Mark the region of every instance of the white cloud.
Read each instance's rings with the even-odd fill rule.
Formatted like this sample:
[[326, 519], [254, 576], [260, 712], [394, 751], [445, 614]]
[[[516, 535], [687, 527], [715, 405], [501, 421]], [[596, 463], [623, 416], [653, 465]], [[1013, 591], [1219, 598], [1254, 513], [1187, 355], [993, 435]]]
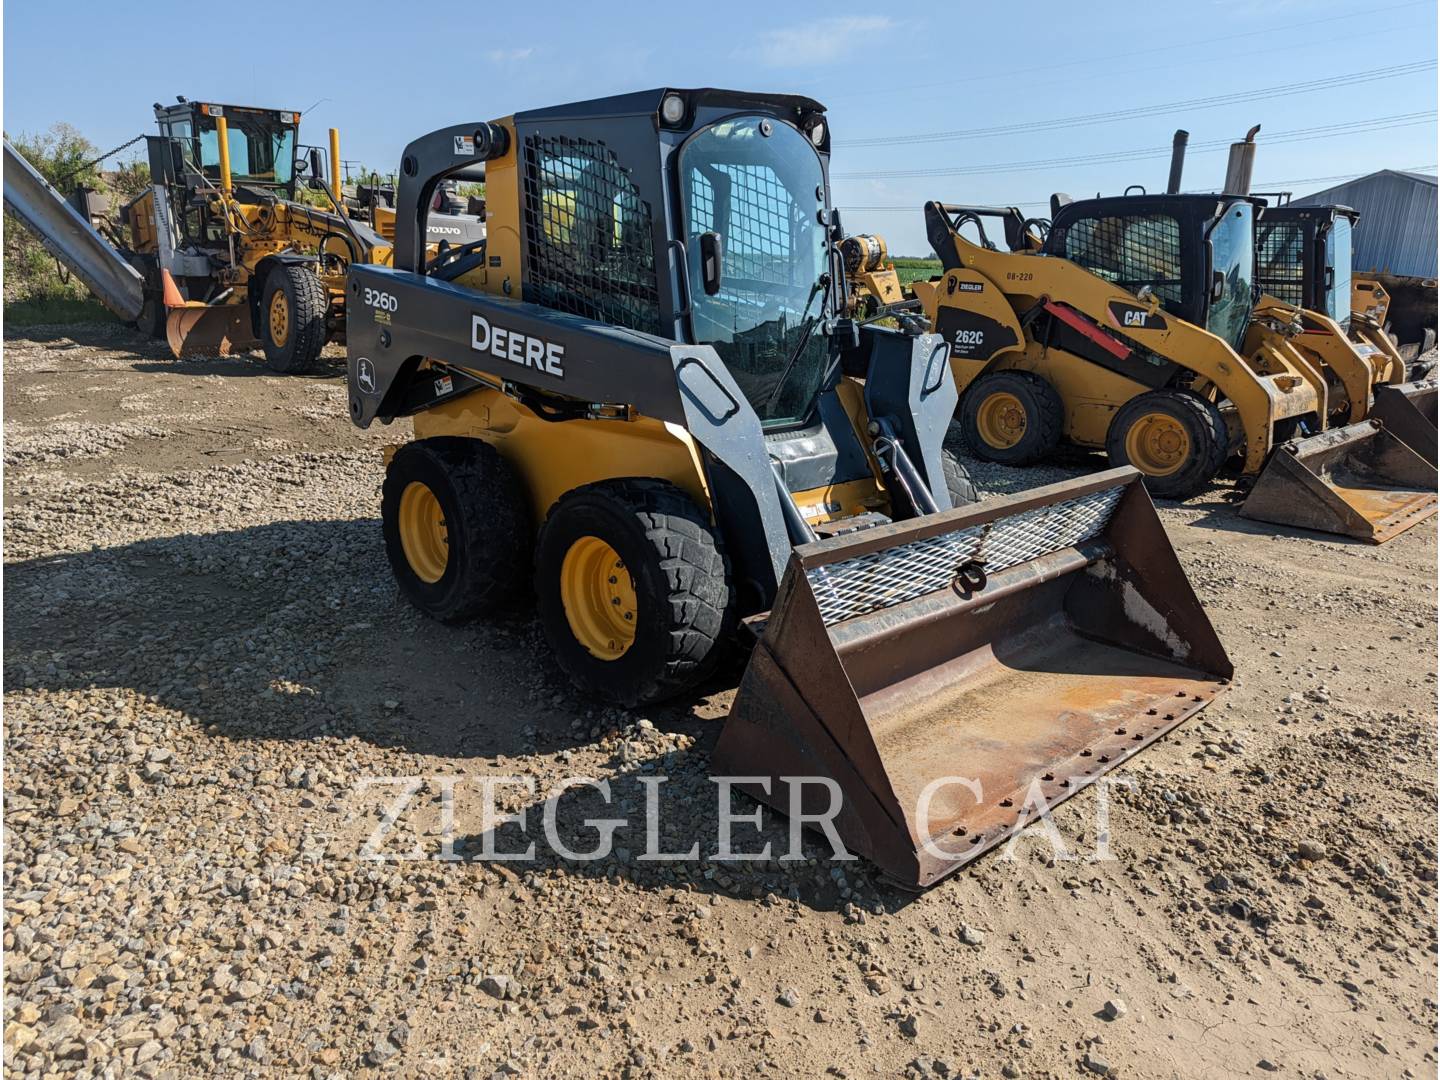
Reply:
[[843, 16], [818, 19], [802, 24], [771, 30], [760, 37], [756, 58], [765, 66], [781, 68], [824, 65], [841, 60], [869, 43], [865, 36], [886, 32], [896, 25], [889, 17], [878, 16]]
[[487, 58], [496, 63], [518, 63], [529, 59], [536, 50], [532, 47], [509, 49], [493, 49], [486, 52]]

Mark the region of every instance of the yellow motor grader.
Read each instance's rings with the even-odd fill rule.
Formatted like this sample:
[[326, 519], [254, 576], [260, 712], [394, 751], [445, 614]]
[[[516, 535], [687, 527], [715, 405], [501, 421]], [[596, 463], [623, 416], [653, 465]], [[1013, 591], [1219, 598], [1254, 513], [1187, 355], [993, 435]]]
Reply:
[[[113, 214], [85, 188], [62, 197], [6, 142], [6, 203], [119, 317], [168, 342], [176, 355], [216, 355], [261, 346], [273, 370], [302, 373], [314, 365], [326, 341], [344, 335], [345, 269], [355, 262], [385, 263], [390, 257], [390, 240], [382, 234], [389, 211], [377, 210], [371, 223], [352, 216], [339, 190], [339, 132], [330, 129], [328, 152], [298, 144], [299, 112], [189, 101], [181, 96], [174, 105], [154, 105], [159, 134], [146, 137], [151, 186]], [[430, 222], [428, 251], [477, 248], [485, 236], [482, 218], [445, 203]], [[309, 193], [319, 193], [322, 206], [306, 201]]]
[[[835, 242], [843, 236], [828, 184], [830, 132], [823, 106], [805, 97], [722, 90], [662, 88], [458, 125], [421, 136], [405, 148], [397, 194], [393, 266], [351, 264], [346, 316], [350, 413], [359, 426], [410, 418], [415, 437], [390, 451], [380, 503], [384, 543], [401, 595], [427, 615], [451, 623], [476, 618], [532, 587], [545, 636], [561, 669], [588, 697], [633, 706], [684, 693], [711, 674], [730, 642], [749, 644], [751, 656], [711, 765], [759, 799], [805, 822], [829, 821], [841, 841], [908, 886], [927, 885], [1008, 838], [1041, 808], [1069, 797], [1212, 701], [1232, 667], [1181, 569], [1137, 472], [1129, 468], [979, 504], [964, 469], [942, 446], [957, 399], [947, 346], [937, 335], [850, 318]], [[485, 161], [489, 235], [484, 250], [426, 258], [425, 231], [435, 187], [460, 168]]]

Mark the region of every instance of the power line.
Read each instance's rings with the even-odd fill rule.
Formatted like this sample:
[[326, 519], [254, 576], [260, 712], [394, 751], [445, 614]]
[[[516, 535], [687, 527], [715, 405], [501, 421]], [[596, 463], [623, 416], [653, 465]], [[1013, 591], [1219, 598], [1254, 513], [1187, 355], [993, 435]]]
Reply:
[[[1289, 187], [1305, 184], [1348, 181], [1368, 175], [1375, 170], [1365, 172], [1313, 177], [1253, 182], [1251, 186], [1252, 190], [1285, 190]], [[838, 208], [846, 212], [901, 212], [918, 213], [921, 208], [911, 204], [905, 205], [844, 206]], [[1049, 206], [1050, 199], [1041, 199], [1013, 202], [1006, 201], [1003, 205], [1013, 205], [1018, 207]], [[1425, 172], [1437, 169], [1435, 163], [1405, 167], [1397, 171], [1412, 172]], [[1185, 194], [1206, 194], [1211, 193], [1197, 190], [1188, 190]]]
[[[1159, 157], [1170, 154], [1171, 147], [1167, 145], [1060, 158], [921, 169], [833, 173], [833, 178], [839, 180], [886, 180], [1034, 171], [1065, 166], [1093, 165]], [[1266, 146], [1353, 134], [1375, 132], [1435, 122], [1437, 114], [1429, 110], [1277, 132], [1262, 138], [1262, 145]], [[1190, 144], [1187, 153], [1208, 153], [1227, 148], [1234, 140], [1219, 139]]]
[[[1132, 52], [1122, 52], [1024, 68], [1008, 68], [1001, 71], [930, 82], [867, 88], [866, 92], [842, 95], [825, 100], [841, 100], [934, 89], [977, 82], [991, 82], [1001, 78], [1012, 79], [1019, 75], [1054, 72], [1063, 69], [1109, 63], [1119, 60], [1132, 61], [1136, 55]], [[1294, 24], [1292, 19], [1281, 25], [1199, 39], [1190, 39], [1171, 45], [1146, 48], [1146, 55], [1184, 50], [1251, 37], [1272, 35], [1291, 30]], [[1357, 18], [1371, 20], [1384, 13], [1416, 7], [1433, 7], [1432, 0], [1412, 0], [1412, 2], [1348, 12], [1323, 18], [1305, 20], [1305, 28]], [[1288, 52], [1295, 44], [1287, 37], [1283, 46]], [[1391, 32], [1389, 27], [1367, 33]], [[1353, 37], [1369, 35], [1348, 35], [1346, 41]], [[1127, 72], [1137, 70], [1127, 65]]]
[[1228, 105], [1304, 94], [1386, 80], [1435, 69], [1437, 60], [1431, 59], [1350, 73], [1310, 81], [1160, 104], [1099, 113], [982, 128], [875, 137], [836, 142], [849, 148], [886, 146], [907, 143], [931, 143], [1063, 129]]

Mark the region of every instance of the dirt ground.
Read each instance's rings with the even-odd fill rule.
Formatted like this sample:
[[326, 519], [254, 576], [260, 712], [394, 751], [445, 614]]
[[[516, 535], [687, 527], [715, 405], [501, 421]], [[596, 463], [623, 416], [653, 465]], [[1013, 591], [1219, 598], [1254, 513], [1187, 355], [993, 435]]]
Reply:
[[[1432, 520], [1379, 548], [1243, 522], [1226, 488], [1161, 513], [1170, 535], [1240, 674], [1228, 696], [1138, 757], [1108, 791], [1108, 827], [1093, 789], [1054, 812], [1059, 848], [1038, 828], [918, 897], [894, 890], [861, 863], [830, 863], [814, 839], [800, 861], [644, 862], [646, 779], [658, 776], [663, 850], [713, 852], [719, 811], [706, 763], [737, 678], [729, 669], [698, 697], [630, 714], [580, 701], [550, 660], [530, 610], [456, 630], [421, 620], [397, 598], [377, 522], [382, 445], [408, 437], [408, 425], [361, 432], [348, 424], [339, 357], [321, 377], [275, 377], [251, 359], [183, 363], [126, 330], [74, 327], [7, 335], [4, 348], [5, 1076], [821, 1076], [1423, 1077], [1436, 1073], [1436, 526]], [[579, 795], [563, 805], [558, 831], [578, 848], [596, 840], [582, 818], [629, 817], [604, 860], [507, 862], [481, 856], [486, 842], [512, 852], [539, 835], [546, 789], [571, 774], [611, 779], [612, 805]], [[482, 832], [479, 776], [533, 777], [539, 794], [502, 788], [500, 806], [530, 809], [527, 828]], [[975, 468], [985, 492], [1016, 490], [1080, 470]], [[786, 846], [786, 822], [767, 812], [759, 833], [737, 826], [737, 847]], [[1094, 858], [1104, 832], [1112, 859]]]

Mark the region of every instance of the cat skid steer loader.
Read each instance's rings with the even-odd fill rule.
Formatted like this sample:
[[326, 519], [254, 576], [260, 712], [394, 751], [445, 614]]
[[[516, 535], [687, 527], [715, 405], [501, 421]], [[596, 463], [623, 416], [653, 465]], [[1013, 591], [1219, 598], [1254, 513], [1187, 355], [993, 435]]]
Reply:
[[[1331, 381], [1322, 367], [1270, 320], [1254, 317], [1254, 215], [1262, 203], [1244, 196], [1167, 193], [1060, 202], [1045, 235], [1015, 209], [926, 204], [927, 233], [946, 271], [941, 279], [917, 287], [930, 325], [947, 341], [960, 394], [960, 420], [969, 444], [982, 457], [1016, 465], [1046, 457], [1062, 440], [1106, 451], [1112, 464], [1138, 467], [1155, 493], [1182, 499], [1208, 486], [1232, 451], [1239, 453], [1242, 476], [1255, 482], [1241, 512], [1248, 517], [1382, 542], [1436, 513], [1436, 469], [1371, 420], [1329, 431]], [[990, 241], [985, 222], [1003, 230], [1007, 251]], [[1355, 404], [1369, 401], [1361, 386]]]
[[[1407, 364], [1383, 327], [1383, 312], [1388, 299], [1379, 283], [1351, 276], [1351, 234], [1360, 214], [1344, 206], [1299, 206], [1287, 204], [1266, 208], [1257, 228], [1257, 283], [1266, 295], [1260, 303], [1294, 308], [1301, 328], [1295, 343], [1324, 357], [1344, 382], [1343, 392], [1331, 395], [1352, 405], [1348, 420], [1375, 419], [1433, 466], [1437, 464], [1437, 391], [1434, 381], [1407, 380]], [[1352, 304], [1357, 292], [1362, 298], [1361, 306]], [[1345, 364], [1345, 353], [1356, 359]]]
[[[1233, 668], [1181, 569], [1137, 472], [1128, 468], [981, 504], [942, 442], [957, 400], [944, 343], [933, 335], [857, 324], [848, 318], [828, 176], [830, 135], [823, 107], [805, 97], [663, 88], [436, 130], [405, 148], [398, 188], [393, 266], [351, 265], [347, 314], [349, 406], [357, 425], [411, 416], [416, 437], [389, 457], [381, 504], [385, 546], [402, 593], [425, 614], [453, 623], [490, 610], [533, 582], [541, 624], [559, 665], [587, 696], [631, 706], [682, 693], [712, 672], [731, 637], [754, 648], [711, 764], [761, 801], [810, 821], [829, 816], [843, 843], [912, 888], [929, 884], [1007, 838], [1039, 808], [1072, 795], [1209, 704]], [[426, 261], [423, 242], [431, 193], [448, 173], [486, 161], [488, 237], [484, 248]]]

